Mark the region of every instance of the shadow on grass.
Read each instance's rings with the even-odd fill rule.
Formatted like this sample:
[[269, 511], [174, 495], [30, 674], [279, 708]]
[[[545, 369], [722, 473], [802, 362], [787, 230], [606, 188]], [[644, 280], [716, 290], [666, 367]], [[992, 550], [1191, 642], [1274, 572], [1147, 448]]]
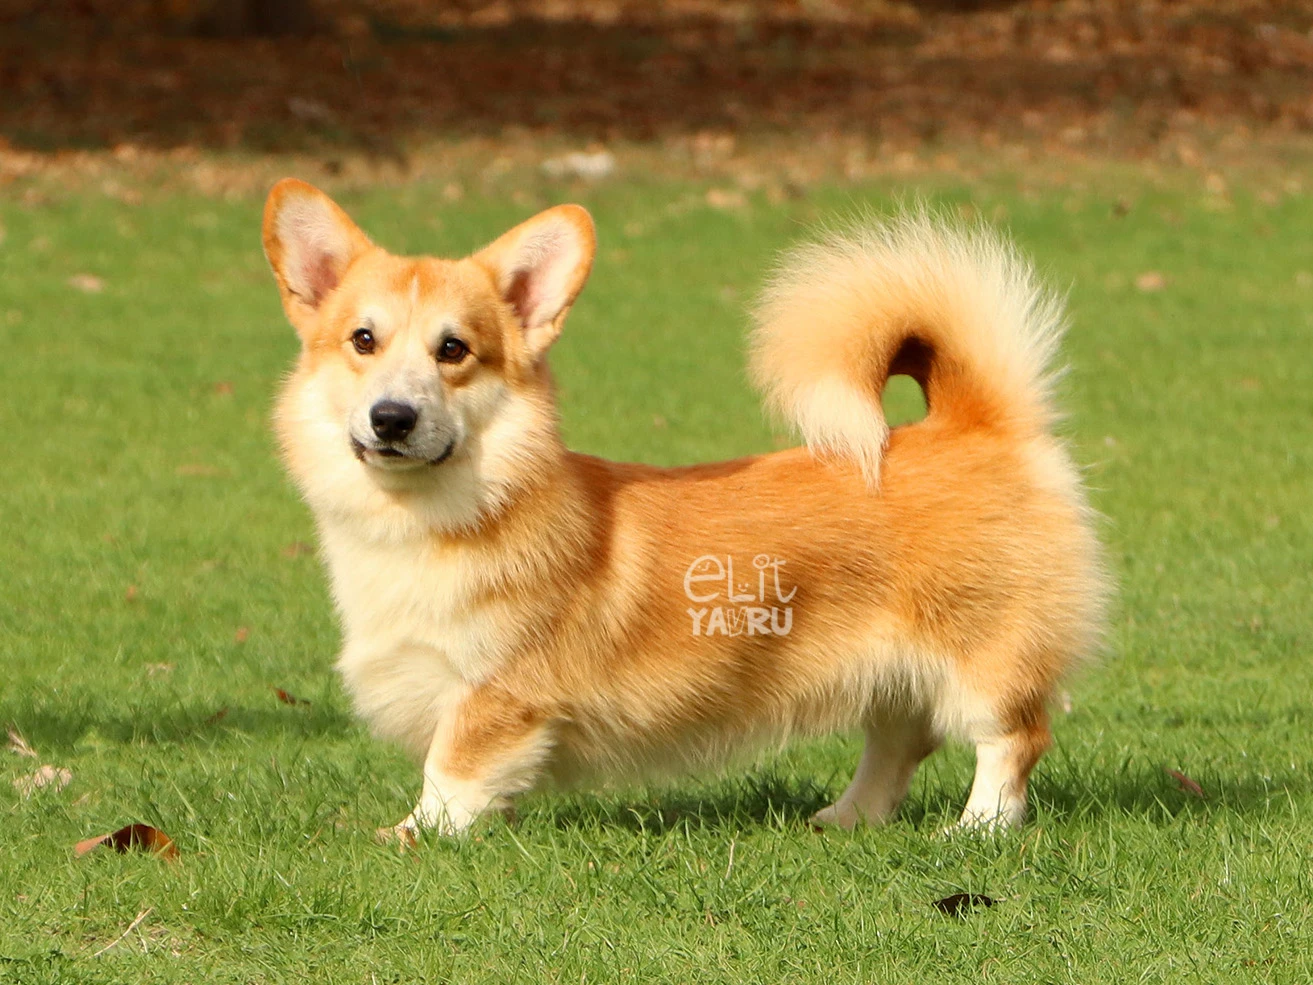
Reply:
[[1259, 775], [1227, 776], [1212, 772], [1202, 772], [1191, 778], [1199, 784], [1202, 794], [1191, 792], [1167, 772], [1168, 765], [1143, 765], [1112, 775], [1069, 778], [1059, 777], [1039, 777], [1031, 786], [1032, 812], [1064, 822], [1085, 820], [1110, 816], [1139, 818], [1151, 822], [1162, 822], [1184, 817], [1201, 817], [1220, 812], [1230, 812], [1249, 815], [1288, 809], [1291, 802], [1305, 799], [1311, 790], [1305, 777], [1276, 780]]
[[338, 709], [314, 704], [283, 705], [271, 694], [271, 707], [219, 706], [209, 708], [182, 706], [162, 710], [124, 708], [122, 712], [107, 714], [105, 709], [82, 706], [31, 709], [0, 706], [0, 726], [14, 726], [30, 744], [44, 755], [95, 748], [99, 745], [156, 743], [222, 743], [232, 732], [261, 737], [283, 736], [310, 737], [348, 734], [358, 728], [355, 719]]
[[815, 782], [786, 778], [769, 771], [713, 783], [699, 783], [681, 789], [663, 785], [644, 790], [590, 794], [587, 789], [553, 805], [544, 821], [560, 828], [614, 828], [658, 835], [686, 829], [734, 830], [749, 827], [785, 828], [805, 824], [812, 814], [831, 802], [826, 789]]
[[[758, 827], [781, 830], [806, 826], [811, 815], [835, 800], [847, 782], [846, 767], [812, 777], [796, 775], [797, 764], [783, 763], [718, 779], [653, 784], [650, 788], [587, 791], [530, 802], [541, 822], [564, 829], [612, 828], [659, 835], [688, 829], [732, 831]], [[1176, 764], [1132, 761], [1111, 772], [1083, 760], [1049, 757], [1032, 779], [1030, 791], [1031, 816], [1063, 824], [1102, 818], [1135, 818], [1156, 824], [1226, 812], [1248, 815], [1288, 812], [1308, 799], [1313, 787], [1307, 772], [1273, 778], [1257, 766], [1252, 774], [1230, 775], [1212, 768], [1199, 769], [1186, 778], [1171, 773]], [[271, 693], [268, 706], [202, 707], [184, 704], [163, 710], [126, 706], [109, 712], [103, 705], [74, 701], [59, 707], [0, 704], [0, 726], [14, 725], [43, 758], [119, 744], [180, 744], [217, 745], [240, 736], [258, 739], [336, 737], [357, 732], [360, 723], [347, 712], [323, 703], [283, 704]], [[935, 831], [955, 821], [964, 803], [971, 776], [970, 761], [933, 758], [926, 762], [896, 820], [917, 830]]]
[[[543, 821], [561, 828], [612, 828], [661, 835], [688, 829], [733, 832], [756, 827], [783, 829], [807, 826], [811, 816], [839, 796], [842, 784], [830, 789], [814, 781], [785, 776], [769, 771], [683, 789], [664, 787], [627, 794], [576, 794], [549, 809]], [[1306, 782], [1264, 780], [1262, 776], [1232, 777], [1206, 773], [1194, 778], [1202, 785], [1203, 796], [1186, 791], [1163, 767], [1146, 765], [1111, 775], [1035, 776], [1030, 789], [1030, 816], [1058, 823], [1082, 822], [1100, 818], [1134, 818], [1157, 824], [1218, 813], [1260, 814], [1289, 810], [1291, 803], [1304, 800], [1311, 790]], [[933, 776], [904, 802], [895, 821], [930, 833], [956, 822], [966, 798], [970, 775], [961, 777]]]

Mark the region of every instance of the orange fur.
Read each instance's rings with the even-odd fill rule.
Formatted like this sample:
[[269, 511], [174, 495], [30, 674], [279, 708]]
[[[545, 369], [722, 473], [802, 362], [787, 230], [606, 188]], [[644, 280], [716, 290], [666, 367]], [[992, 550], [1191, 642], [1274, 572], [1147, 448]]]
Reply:
[[[761, 308], [752, 366], [774, 407], [794, 416], [813, 447], [675, 470], [605, 461], [565, 450], [557, 434], [552, 388], [544, 356], [589, 271], [594, 237], [586, 213], [571, 206], [548, 210], [465, 261], [396, 258], [375, 247], [317, 190], [286, 181], [272, 191], [265, 218], [265, 245], [304, 351], [278, 402], [277, 425], [286, 460], [316, 515], [345, 634], [340, 667], [363, 715], [426, 762], [424, 792], [399, 834], [430, 825], [451, 833], [541, 782], [625, 776], [717, 762], [736, 746], [861, 726], [868, 746], [851, 788], [816, 820], [844, 825], [891, 815], [919, 762], [948, 735], [977, 744], [980, 765], [963, 823], [1015, 823], [1022, 815], [1027, 775], [1049, 742], [1045, 705], [1062, 673], [1096, 644], [1105, 586], [1078, 473], [1051, 434], [1046, 368], [1059, 331], [1058, 307], [1033, 284], [1028, 267], [992, 239], [913, 219], [803, 249], [776, 278]], [[349, 447], [361, 406], [400, 387], [431, 409], [455, 450], [440, 464], [395, 470], [369, 452], [358, 459]], [[897, 371], [915, 376], [929, 396], [926, 420], [888, 432], [878, 403], [886, 378]], [[457, 329], [473, 354], [456, 367], [434, 361], [435, 338]], [[735, 604], [710, 576], [730, 560], [747, 580]], [[366, 317], [381, 348], [360, 356], [349, 340]], [[736, 634], [708, 634], [717, 605]]]

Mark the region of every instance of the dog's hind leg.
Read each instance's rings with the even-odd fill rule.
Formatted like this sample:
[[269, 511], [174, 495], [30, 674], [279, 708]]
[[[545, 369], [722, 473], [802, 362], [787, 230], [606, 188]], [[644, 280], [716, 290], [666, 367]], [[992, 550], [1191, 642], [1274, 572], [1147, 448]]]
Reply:
[[978, 739], [976, 743], [976, 771], [967, 803], [957, 828], [990, 828], [1014, 826], [1021, 823], [1025, 816], [1028, 778], [1035, 765], [1051, 743], [1047, 711], [1041, 702], [1015, 718], [1008, 729], [1001, 734]]
[[861, 822], [882, 823], [892, 816], [906, 795], [912, 778], [919, 763], [938, 747], [939, 740], [926, 720], [920, 717], [894, 714], [883, 714], [865, 725], [865, 746], [853, 780], [836, 803], [817, 812], [812, 819], [813, 824], [851, 829]]

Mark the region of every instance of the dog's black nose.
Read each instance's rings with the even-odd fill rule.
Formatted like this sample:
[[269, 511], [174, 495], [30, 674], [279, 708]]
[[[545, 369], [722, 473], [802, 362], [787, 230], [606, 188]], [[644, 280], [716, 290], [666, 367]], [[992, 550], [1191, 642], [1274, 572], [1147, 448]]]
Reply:
[[374, 404], [370, 411], [370, 421], [373, 431], [381, 441], [394, 442], [402, 440], [413, 430], [417, 422], [418, 412], [414, 407], [399, 402], [386, 400]]

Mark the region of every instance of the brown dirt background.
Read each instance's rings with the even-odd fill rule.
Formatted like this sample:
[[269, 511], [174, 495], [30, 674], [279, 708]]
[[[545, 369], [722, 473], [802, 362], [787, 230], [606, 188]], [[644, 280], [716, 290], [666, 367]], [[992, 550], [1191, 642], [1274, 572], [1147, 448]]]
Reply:
[[1156, 162], [1203, 171], [1266, 160], [1298, 178], [1313, 141], [1313, 5], [1279, 0], [905, 3], [844, 0], [773, 2], [523, 0], [483, 3], [327, 0], [313, 7], [316, 31], [296, 36], [224, 37], [200, 0], [54, 0], [0, 0], [0, 185], [41, 169], [98, 161], [220, 160], [228, 168], [265, 157], [301, 157], [331, 175], [364, 166], [405, 176], [440, 154], [524, 160], [563, 148], [621, 147], [696, 166], [727, 162], [851, 177], [928, 162], [968, 167], [974, 159]]

